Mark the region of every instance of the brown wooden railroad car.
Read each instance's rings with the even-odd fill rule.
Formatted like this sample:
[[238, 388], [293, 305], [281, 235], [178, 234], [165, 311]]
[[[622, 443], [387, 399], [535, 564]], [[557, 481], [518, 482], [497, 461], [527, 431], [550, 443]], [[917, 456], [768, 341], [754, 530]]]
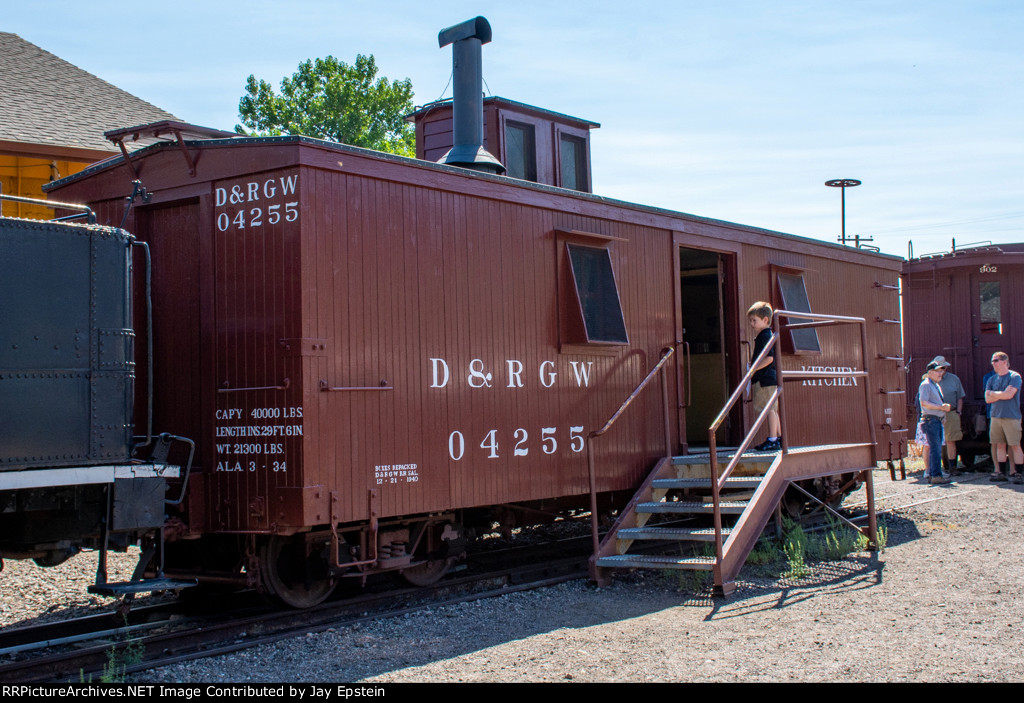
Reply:
[[[124, 226], [153, 249], [155, 427], [197, 440], [197, 458], [184, 500], [166, 529], [167, 573], [261, 584], [295, 606], [325, 598], [334, 577], [400, 568], [414, 582], [438, 578], [473, 526], [540, 521], [568, 507], [587, 507], [589, 434], [602, 427], [668, 349], [677, 349], [667, 368], [667, 422], [658, 392], [643, 392], [593, 448], [601, 509], [620, 509], [667, 448], [683, 454], [708, 446], [708, 428], [744, 374], [753, 340], [745, 309], [759, 299], [779, 308], [866, 318], [866, 350], [855, 328], [821, 327], [782, 333], [782, 368], [812, 372], [785, 387], [788, 446], [863, 443], [873, 429], [878, 449], [833, 461], [835, 474], [903, 457], [906, 428], [898, 318], [901, 259], [750, 227], [302, 137], [213, 139], [157, 144], [59, 182], [52, 196], [93, 206], [102, 222], [120, 224], [137, 175], [149, 194], [131, 209]], [[732, 410], [716, 437], [720, 444], [738, 446], [752, 425], [750, 404]]]
[[983, 379], [992, 369], [990, 361], [994, 351], [1005, 351], [1010, 357], [1010, 368], [1019, 371], [1024, 367], [1024, 308], [1011, 304], [1024, 299], [1024, 243], [970, 246], [944, 254], [914, 258], [904, 263], [903, 305], [909, 415], [916, 416], [916, 390], [928, 362], [938, 355], [944, 356], [963, 385], [966, 396], [961, 417], [964, 437], [957, 445], [958, 453], [967, 467], [971, 467], [977, 455], [989, 455], [989, 450]]

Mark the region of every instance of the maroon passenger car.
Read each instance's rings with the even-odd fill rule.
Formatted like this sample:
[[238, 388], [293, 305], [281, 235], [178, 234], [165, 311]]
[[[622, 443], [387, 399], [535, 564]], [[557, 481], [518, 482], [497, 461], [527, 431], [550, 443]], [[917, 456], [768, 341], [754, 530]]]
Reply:
[[[326, 598], [336, 576], [400, 569], [413, 583], [439, 578], [474, 528], [538, 521], [588, 503], [588, 435], [603, 425], [669, 347], [679, 349], [668, 370], [670, 442], [682, 453], [708, 443], [708, 427], [744, 373], [753, 340], [744, 311], [758, 299], [782, 308], [867, 318], [869, 368], [859, 370], [860, 335], [853, 329], [804, 330], [784, 335], [782, 366], [788, 369], [867, 371], [868, 377], [809, 379], [786, 385], [789, 445], [854, 442], [865, 435], [862, 384], [869, 383], [879, 461], [904, 457], [906, 423], [899, 326], [899, 259], [760, 229], [617, 201], [584, 193], [299, 137], [209, 139], [152, 145], [131, 155], [131, 168], [117, 158], [59, 182], [51, 196], [92, 205], [102, 223], [120, 223], [137, 174], [150, 198], [134, 205], [124, 227], [153, 248], [155, 427], [197, 440], [197, 458], [184, 499], [166, 528], [168, 574], [260, 585], [296, 606]], [[605, 508], [619, 508], [665, 452], [661, 397], [642, 394], [597, 448], [597, 488]], [[750, 426], [750, 405], [742, 404], [720, 429], [718, 443], [738, 445]]]

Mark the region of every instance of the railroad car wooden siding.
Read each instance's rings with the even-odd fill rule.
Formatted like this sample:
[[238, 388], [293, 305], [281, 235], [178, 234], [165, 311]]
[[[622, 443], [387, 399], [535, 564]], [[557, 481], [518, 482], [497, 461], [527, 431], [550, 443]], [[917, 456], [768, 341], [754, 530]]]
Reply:
[[952, 364], [950, 371], [959, 377], [966, 393], [962, 416], [964, 438], [958, 442], [959, 455], [969, 467], [976, 456], [990, 453], [983, 379], [992, 369], [990, 359], [996, 351], [1006, 352], [1010, 358], [1010, 368], [1019, 371], [1024, 365], [1024, 308], [1012, 304], [1024, 298], [1024, 243], [964, 247], [948, 254], [923, 257], [904, 262], [903, 303], [909, 416], [916, 416], [916, 390], [928, 362], [940, 354]]
[[[587, 492], [586, 443], [656, 362], [661, 351], [701, 329], [708, 340], [681, 354], [669, 378], [673, 443], [684, 446], [708, 441], [686, 418], [713, 416], [744, 368], [753, 339], [744, 310], [760, 298], [782, 307], [779, 272], [803, 281], [812, 311], [877, 319], [869, 330], [870, 383], [881, 391], [902, 389], [900, 362], [878, 358], [899, 356], [898, 312], [898, 259], [776, 233], [297, 137], [190, 142], [195, 178], [175, 145], [149, 147], [131, 157], [153, 199], [135, 207], [125, 226], [154, 247], [154, 277], [174, 287], [154, 302], [157, 389], [155, 426], [198, 439], [200, 472], [191, 485], [187, 521], [191, 531], [293, 532], [306, 526], [367, 520], [374, 490], [379, 517], [553, 499]], [[598, 446], [599, 491], [634, 489], [664, 450], [659, 393], [646, 392]], [[788, 384], [790, 446], [863, 439], [859, 389], [849, 380]], [[592, 343], [581, 320], [567, 245], [608, 251], [629, 343]], [[94, 204], [102, 221], [119, 223], [130, 186], [129, 170], [115, 160], [63, 181], [53, 196]], [[860, 339], [843, 330], [821, 329], [820, 352], [787, 353], [785, 368], [853, 366]], [[902, 395], [875, 395], [881, 459], [900, 457], [905, 426]], [[749, 408], [733, 417], [723, 439], [736, 442], [749, 422]], [[699, 295], [703, 310], [683, 315], [683, 298]]]

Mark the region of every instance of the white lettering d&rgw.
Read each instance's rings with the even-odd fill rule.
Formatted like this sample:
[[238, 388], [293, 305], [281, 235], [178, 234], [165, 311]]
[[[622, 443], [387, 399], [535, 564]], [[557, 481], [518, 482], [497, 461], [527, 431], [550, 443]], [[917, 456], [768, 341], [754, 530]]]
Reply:
[[[545, 388], [549, 388], [553, 386], [557, 378], [557, 372], [554, 371], [555, 363], [549, 359], [540, 364], [539, 373], [541, 383]], [[547, 367], [549, 370], [545, 370]]]
[[283, 195], [295, 194], [298, 177], [298, 174], [294, 174], [287, 177], [283, 176], [279, 178]]
[[493, 377], [490, 372], [484, 372], [484, 364], [482, 360], [478, 359], [474, 359], [470, 362], [469, 369], [470, 374], [466, 379], [471, 388], [491, 387]]
[[512, 388], [522, 388], [524, 385], [521, 377], [524, 367], [523, 363], [518, 360], [506, 360], [508, 367], [508, 372], [509, 378], [507, 387]]
[[[450, 378], [449, 368], [446, 362], [443, 358], [429, 358], [432, 365], [432, 379], [431, 388], [443, 388], [447, 385]], [[439, 371], [443, 371], [443, 379], [439, 378]]]
[[587, 361], [584, 366], [584, 362], [570, 361], [571, 366], [573, 370], [578, 387], [589, 386], [590, 373], [593, 362]]

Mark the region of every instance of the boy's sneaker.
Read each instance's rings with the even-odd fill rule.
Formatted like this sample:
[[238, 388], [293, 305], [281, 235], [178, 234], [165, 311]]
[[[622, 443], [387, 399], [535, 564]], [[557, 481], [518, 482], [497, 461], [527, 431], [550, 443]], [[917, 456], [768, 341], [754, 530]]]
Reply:
[[766, 439], [765, 441], [759, 444], [752, 447], [753, 450], [761, 452], [766, 451], [770, 451], [773, 444], [772, 440]]
[[947, 484], [951, 483], [951, 479], [945, 476], [939, 475], [941, 476], [934, 476], [930, 477], [929, 482], [930, 484], [935, 485]]

